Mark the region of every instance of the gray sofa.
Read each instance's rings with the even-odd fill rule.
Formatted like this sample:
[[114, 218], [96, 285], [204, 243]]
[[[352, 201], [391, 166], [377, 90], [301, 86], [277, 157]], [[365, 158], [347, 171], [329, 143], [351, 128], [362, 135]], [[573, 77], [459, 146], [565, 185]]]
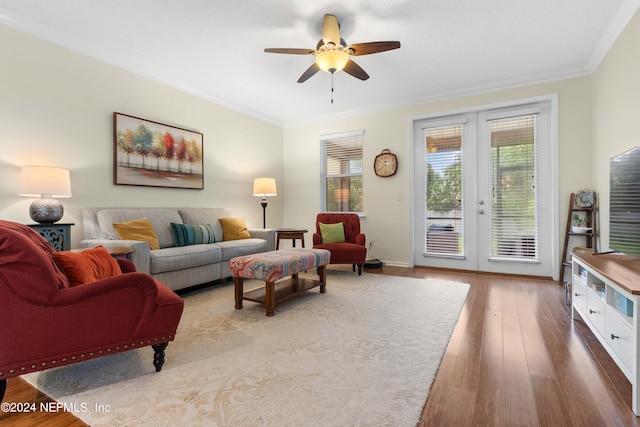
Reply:
[[[80, 245], [85, 248], [101, 245], [108, 247], [133, 247], [136, 251], [130, 256], [138, 271], [146, 273], [159, 280], [174, 290], [177, 290], [231, 276], [229, 268], [229, 260], [234, 257], [275, 250], [275, 230], [269, 229], [249, 230], [251, 238], [238, 240], [224, 241], [222, 226], [218, 219], [232, 217], [230, 212], [222, 208], [176, 208], [110, 207], [106, 208], [92, 207], [82, 209], [82, 222], [84, 237]], [[158, 237], [160, 249], [150, 250], [148, 243], [134, 240], [121, 240], [112, 225], [144, 217], [150, 221]], [[174, 243], [170, 223], [196, 225], [211, 224], [215, 235], [216, 243], [176, 247]]]

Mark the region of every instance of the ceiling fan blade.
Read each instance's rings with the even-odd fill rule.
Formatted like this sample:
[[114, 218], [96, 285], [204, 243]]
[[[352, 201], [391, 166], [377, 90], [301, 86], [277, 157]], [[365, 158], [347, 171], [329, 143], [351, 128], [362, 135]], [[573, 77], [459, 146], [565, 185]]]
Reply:
[[315, 51], [311, 49], [288, 48], [287, 48], [267, 48], [263, 50], [267, 53], [290, 54], [304, 55], [313, 54]]
[[336, 16], [329, 14], [325, 14], [322, 29], [322, 39], [325, 44], [331, 42], [337, 46], [340, 46], [340, 38], [339, 25]]
[[363, 81], [368, 79], [369, 75], [358, 65], [353, 61], [349, 60], [343, 69], [343, 71]]
[[320, 70], [319, 66], [315, 63], [313, 63], [300, 77], [297, 82], [299, 83], [303, 83], [315, 74]]
[[401, 45], [399, 41], [379, 41], [381, 42], [376, 42], [360, 43], [349, 46], [353, 51], [352, 55], [355, 56], [365, 55], [377, 53], [395, 49], [400, 48]]

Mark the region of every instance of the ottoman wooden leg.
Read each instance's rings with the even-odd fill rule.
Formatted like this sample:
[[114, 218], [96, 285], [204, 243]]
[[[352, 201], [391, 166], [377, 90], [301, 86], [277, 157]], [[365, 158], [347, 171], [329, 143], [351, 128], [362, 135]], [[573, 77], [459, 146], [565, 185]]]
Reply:
[[326, 291], [326, 266], [324, 265], [319, 267], [318, 266], [318, 271], [320, 283], [320, 293], [325, 293]]
[[266, 316], [272, 317], [275, 313], [275, 282], [266, 282], [265, 284], [266, 288], [265, 297], [266, 312]]
[[243, 307], [243, 278], [241, 277], [235, 277], [234, 279], [235, 291], [235, 308], [238, 309], [242, 309]]

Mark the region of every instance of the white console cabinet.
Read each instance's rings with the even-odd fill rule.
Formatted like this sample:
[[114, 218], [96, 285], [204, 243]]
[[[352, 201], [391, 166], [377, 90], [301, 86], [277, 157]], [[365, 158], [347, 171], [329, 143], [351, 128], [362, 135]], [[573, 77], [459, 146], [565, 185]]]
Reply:
[[617, 254], [595, 254], [576, 252], [572, 254], [572, 319], [582, 319], [594, 334], [632, 384], [632, 410], [638, 417], [640, 409], [640, 382], [639, 335], [640, 331], [638, 307], [640, 303], [640, 260]]

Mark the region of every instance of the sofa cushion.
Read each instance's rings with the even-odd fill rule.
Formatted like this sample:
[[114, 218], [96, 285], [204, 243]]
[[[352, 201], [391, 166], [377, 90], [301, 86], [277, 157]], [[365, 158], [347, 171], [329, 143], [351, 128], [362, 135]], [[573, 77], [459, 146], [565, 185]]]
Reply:
[[101, 227], [109, 239], [118, 240], [120, 239], [112, 224], [124, 222], [145, 217], [152, 225], [158, 237], [160, 248], [173, 247], [173, 238], [170, 223], [183, 223], [182, 219], [177, 209], [165, 208], [119, 208], [117, 209], [107, 209], [99, 211], [96, 216]]
[[204, 244], [215, 243], [215, 235], [211, 224], [197, 225], [182, 224], [170, 223], [174, 240], [174, 245], [178, 247], [199, 244]]
[[98, 246], [78, 252], [65, 251], [52, 253], [55, 259], [61, 267], [69, 281], [71, 287], [94, 282], [101, 279], [117, 276], [123, 274], [118, 263], [103, 246]]
[[219, 242], [223, 240], [223, 234], [222, 225], [219, 220], [219, 218], [231, 217], [231, 213], [223, 208], [181, 208], [177, 210], [182, 219], [182, 223], [189, 224], [210, 224], [213, 228], [216, 241]]
[[241, 218], [219, 218], [220, 223], [222, 224], [223, 234], [223, 241], [239, 240], [251, 238], [251, 236], [247, 228], [245, 220]]
[[228, 261], [233, 257], [248, 255], [256, 253], [269, 251], [268, 243], [266, 240], [253, 238], [237, 240], [218, 242], [214, 244], [222, 249], [222, 261]]
[[205, 245], [198, 245], [164, 248], [150, 252], [150, 273], [154, 274], [213, 264], [222, 260], [222, 249], [215, 244], [209, 244]]
[[151, 223], [145, 218], [141, 218], [121, 223], [113, 223], [112, 225], [121, 240], [135, 240], [149, 243], [150, 250], [155, 250], [160, 248], [158, 237]]

